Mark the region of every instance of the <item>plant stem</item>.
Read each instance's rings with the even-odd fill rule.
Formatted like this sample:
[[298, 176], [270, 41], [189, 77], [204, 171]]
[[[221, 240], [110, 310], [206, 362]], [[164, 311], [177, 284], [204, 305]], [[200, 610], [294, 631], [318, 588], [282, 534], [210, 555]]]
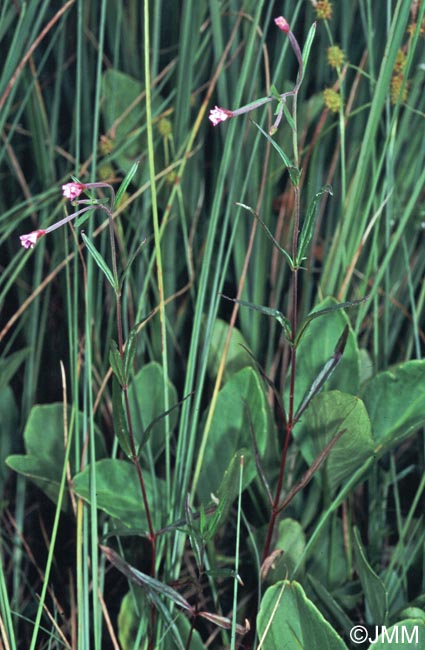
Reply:
[[[293, 269], [291, 296], [291, 320], [292, 340], [290, 360], [290, 384], [288, 416], [285, 431], [285, 436], [282, 451], [277, 486], [270, 519], [264, 548], [262, 562], [269, 556], [272, 537], [275, 526], [276, 520], [280, 512], [280, 497], [283, 483], [287, 452], [291, 438], [294, 425], [295, 383], [296, 373], [296, 350], [295, 343], [297, 332], [298, 288], [298, 268]], [[293, 259], [296, 259], [298, 244], [298, 236], [300, 217], [300, 191], [299, 186], [294, 186], [295, 203], [294, 210], [294, 226], [292, 248]]]
[[[151, 546], [151, 575], [155, 578], [156, 556], [156, 534], [154, 529], [144, 480], [135, 443], [128, 392], [128, 378], [125, 376], [125, 383], [121, 386], [124, 398], [125, 409], [128, 427], [131, 458], [136, 470], [139, 482], [148, 525], [149, 535], [149, 539]], [[107, 212], [108, 218], [111, 248], [113, 274], [115, 283], [118, 350], [121, 358], [124, 362], [124, 343], [121, 308], [121, 290], [118, 275], [117, 260], [114, 229], [111, 210], [104, 206], [100, 206]]]

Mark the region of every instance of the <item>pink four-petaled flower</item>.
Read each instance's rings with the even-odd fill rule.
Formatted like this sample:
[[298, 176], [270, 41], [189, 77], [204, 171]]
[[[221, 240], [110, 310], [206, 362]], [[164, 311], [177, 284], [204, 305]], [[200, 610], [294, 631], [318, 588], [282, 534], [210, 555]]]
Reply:
[[25, 249], [33, 248], [39, 238], [43, 236], [47, 231], [40, 229], [27, 234], [22, 235], [20, 236], [21, 244]]
[[231, 117], [233, 117], [233, 111], [216, 106], [215, 108], [210, 110], [209, 118], [213, 125], [215, 126], [221, 122], [225, 121]]
[[66, 184], [62, 185], [62, 192], [64, 197], [70, 199], [71, 201], [75, 199], [83, 192], [87, 185], [75, 182], [71, 182]]

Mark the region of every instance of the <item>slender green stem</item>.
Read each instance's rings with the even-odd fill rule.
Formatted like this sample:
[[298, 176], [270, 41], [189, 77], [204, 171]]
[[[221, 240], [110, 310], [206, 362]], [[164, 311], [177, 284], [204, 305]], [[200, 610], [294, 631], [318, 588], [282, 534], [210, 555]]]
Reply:
[[[146, 97], [146, 117], [150, 181], [151, 185], [151, 194], [155, 252], [157, 268], [157, 279], [159, 298], [159, 309], [161, 336], [161, 345], [163, 372], [164, 409], [167, 413], [169, 409], [168, 378], [168, 363], [165, 306], [164, 283], [161, 246], [161, 239], [155, 177], [155, 168], [153, 134], [152, 113], [151, 78], [150, 67], [149, 0], [144, 0], [144, 53]], [[170, 425], [167, 415], [165, 421], [166, 434], [165, 457], [165, 464], [167, 499], [167, 510], [169, 509], [171, 497], [170, 493], [171, 483]]]

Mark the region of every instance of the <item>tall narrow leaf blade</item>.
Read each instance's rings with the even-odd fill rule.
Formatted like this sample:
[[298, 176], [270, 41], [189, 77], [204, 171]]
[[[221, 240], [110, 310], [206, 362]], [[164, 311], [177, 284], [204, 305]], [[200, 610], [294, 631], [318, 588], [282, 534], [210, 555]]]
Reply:
[[308, 209], [306, 217], [299, 237], [298, 252], [296, 260], [296, 267], [300, 266], [305, 255], [306, 250], [311, 240], [316, 222], [317, 206], [318, 203], [323, 194], [328, 193], [331, 195], [333, 194], [332, 189], [330, 185], [324, 185], [314, 197]]
[[289, 319], [282, 314], [279, 310], [252, 303], [247, 301], [241, 300], [233, 299], [222, 294], [224, 298], [248, 308], [252, 310], [257, 311], [265, 315], [275, 318], [277, 322], [281, 325], [284, 331], [286, 339], [291, 342], [292, 331], [291, 333], [291, 327]]
[[116, 289], [116, 285], [112, 271], [107, 264], [104, 258], [96, 248], [89, 238], [82, 232], [82, 237], [85, 244], [89, 252], [100, 269], [102, 271], [113, 288]]
[[318, 394], [324, 385], [341, 361], [349, 333], [349, 327], [346, 326], [335, 347], [334, 353], [330, 359], [325, 364], [320, 372], [314, 380], [310, 387], [305, 394], [301, 403], [297, 411], [294, 419], [297, 421], [308, 406], [314, 396]]
[[311, 47], [315, 36], [317, 25], [315, 21], [310, 28], [302, 51], [303, 69], [305, 71], [308, 61], [310, 55]]
[[114, 429], [120, 445], [126, 455], [130, 458], [132, 455], [131, 450], [129, 433], [126, 418], [122, 401], [122, 393], [121, 388], [115, 376], [112, 379], [113, 383], [112, 398], [113, 415]]
[[290, 168], [294, 167], [288, 157], [282, 149], [272, 137], [265, 131], [262, 128], [259, 124], [253, 121], [253, 123], [260, 131], [272, 145], [275, 148], [286, 167]]
[[291, 257], [287, 251], [281, 247], [263, 220], [259, 216], [251, 207], [237, 201], [236, 205], [245, 209], [249, 211], [258, 221], [274, 245], [284, 256], [287, 260], [289, 264], [291, 269], [293, 269], [294, 265], [293, 261]]
[[187, 600], [171, 587], [141, 572], [129, 564], [124, 560], [114, 551], [108, 547], [100, 546], [101, 549], [111, 564], [112, 564], [128, 578], [149, 592], [157, 595], [161, 595], [172, 601], [179, 607], [193, 614], [193, 608]]
[[135, 356], [136, 352], [137, 344], [137, 325], [130, 332], [126, 344], [124, 354], [124, 375], [127, 384]]
[[132, 180], [137, 171], [140, 161], [136, 161], [132, 166], [124, 178], [116, 194], [114, 205], [114, 209], [118, 206], [124, 194]]
[[120, 385], [122, 386], [126, 384], [126, 377], [124, 369], [123, 361], [119, 352], [117, 344], [114, 340], [110, 340], [110, 348], [109, 361], [114, 374], [116, 377]]

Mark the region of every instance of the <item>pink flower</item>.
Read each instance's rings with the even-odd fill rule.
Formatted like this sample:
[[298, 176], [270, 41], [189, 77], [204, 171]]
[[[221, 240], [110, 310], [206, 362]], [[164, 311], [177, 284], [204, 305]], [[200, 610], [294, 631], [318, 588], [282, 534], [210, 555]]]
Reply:
[[221, 122], [223, 122], [234, 115], [233, 111], [215, 106], [215, 108], [210, 110], [209, 118], [213, 125], [215, 126]]
[[283, 16], [280, 16], [276, 18], [275, 17], [274, 21], [277, 27], [281, 30], [286, 33], [290, 33], [290, 27], [287, 21], [286, 20]]
[[62, 185], [62, 192], [64, 197], [70, 199], [71, 201], [75, 199], [82, 193], [85, 188], [86, 190], [86, 185], [84, 184], [73, 182], [71, 182], [66, 184]]
[[21, 244], [25, 249], [33, 248], [39, 238], [43, 236], [46, 232], [45, 230], [39, 230], [31, 232], [31, 233], [20, 236]]

